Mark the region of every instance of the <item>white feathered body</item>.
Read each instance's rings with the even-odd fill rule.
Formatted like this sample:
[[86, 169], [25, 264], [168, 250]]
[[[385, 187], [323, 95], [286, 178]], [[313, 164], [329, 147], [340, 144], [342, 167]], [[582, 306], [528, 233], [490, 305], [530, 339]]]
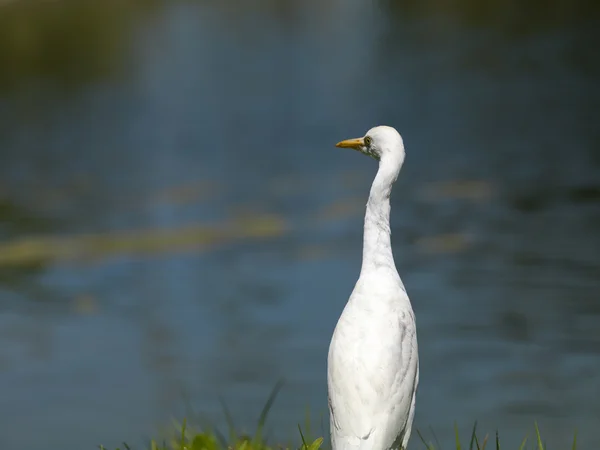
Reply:
[[395, 266], [391, 244], [390, 215], [390, 198], [392, 187], [402, 166], [405, 154], [402, 138], [396, 130], [390, 127], [381, 126], [370, 129], [364, 138], [344, 141], [337, 146], [349, 146], [380, 160], [379, 168], [372, 185], [366, 208], [363, 243], [363, 261], [359, 278], [335, 328], [330, 345], [328, 359], [328, 388], [332, 450], [374, 450], [405, 449], [410, 437], [415, 407], [415, 399], [419, 378], [419, 366], [415, 318], [409, 298]]
[[418, 352], [415, 319], [409, 299], [397, 274], [386, 268], [361, 276], [337, 324], [330, 344], [328, 360], [328, 385], [332, 447], [337, 450], [378, 450], [405, 447], [409, 439], [414, 416], [415, 398], [419, 376]]

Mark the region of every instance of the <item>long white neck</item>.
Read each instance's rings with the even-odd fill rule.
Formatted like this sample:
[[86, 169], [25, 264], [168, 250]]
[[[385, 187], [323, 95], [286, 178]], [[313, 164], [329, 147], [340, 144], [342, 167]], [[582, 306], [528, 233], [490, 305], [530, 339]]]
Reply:
[[363, 258], [361, 274], [384, 267], [392, 269], [396, 272], [391, 243], [390, 216], [390, 197], [393, 183], [396, 181], [401, 165], [387, 160], [381, 160], [379, 169], [371, 187], [369, 198], [367, 203], [364, 223]]

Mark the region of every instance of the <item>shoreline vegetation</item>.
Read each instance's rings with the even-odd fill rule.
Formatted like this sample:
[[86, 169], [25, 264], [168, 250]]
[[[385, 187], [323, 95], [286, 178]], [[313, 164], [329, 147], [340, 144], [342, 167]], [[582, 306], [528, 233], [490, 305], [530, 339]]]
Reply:
[[[282, 379], [273, 388], [262, 410], [253, 436], [238, 433], [231, 412], [223, 400], [221, 402], [227, 425], [227, 436], [218, 429], [206, 423], [198, 429], [188, 426], [186, 418], [180, 423], [176, 422], [169, 433], [163, 438], [150, 440], [144, 447], [132, 447], [125, 443], [115, 449], [110, 449], [102, 445], [97, 446], [101, 450], [134, 450], [138, 449], [159, 450], [296, 450], [330, 450], [330, 445], [328, 437], [312, 437], [310, 417], [307, 413], [304, 426], [298, 425], [298, 444], [292, 445], [279, 443], [271, 444], [263, 433], [269, 412], [277, 396], [283, 385]], [[517, 448], [502, 446], [499, 432], [482, 434], [477, 431], [477, 422], [475, 422], [468, 440], [464, 441], [460, 435], [456, 423], [454, 427], [455, 442], [451, 449], [465, 450], [549, 450], [547, 444], [541, 435], [537, 422], [534, 422], [534, 436], [525, 436]], [[430, 430], [433, 440], [426, 439], [423, 433], [417, 428], [413, 428], [411, 440], [409, 444], [409, 450], [441, 450], [442, 446], [438, 441], [434, 432]], [[575, 429], [570, 450], [577, 450], [577, 433]]]
[[[151, 450], [290, 450], [321, 450], [330, 449], [329, 442], [320, 437], [313, 439], [309, 437], [309, 433], [299, 425], [299, 445], [293, 446], [282, 444], [271, 444], [263, 438], [261, 424], [257, 429], [254, 436], [238, 435], [234, 430], [230, 430], [228, 438], [217, 430], [209, 427], [202, 430], [194, 430], [188, 427], [185, 419], [183, 423], [174, 428], [171, 436], [161, 439], [153, 439], [145, 446], [139, 448]], [[462, 450], [499, 450], [507, 448], [502, 446], [499, 432], [482, 436], [477, 434], [477, 425], [476, 421], [468, 441], [464, 442], [460, 437], [455, 424], [455, 444], [451, 449]], [[508, 450], [549, 450], [547, 443], [543, 440], [536, 422], [535, 427], [535, 435], [531, 437], [525, 436], [518, 448], [508, 448]], [[437, 442], [427, 441], [419, 429], [414, 429], [409, 449], [439, 450], [443, 447]], [[113, 450], [134, 450], [139, 447], [132, 447], [125, 443]], [[577, 435], [575, 432], [570, 450], [577, 450]], [[99, 444], [99, 450], [112, 450]]]

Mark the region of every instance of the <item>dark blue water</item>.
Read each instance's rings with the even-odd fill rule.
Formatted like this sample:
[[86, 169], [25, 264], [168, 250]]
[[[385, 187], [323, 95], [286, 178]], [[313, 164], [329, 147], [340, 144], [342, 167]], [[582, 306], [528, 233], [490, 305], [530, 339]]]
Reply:
[[[282, 377], [287, 380], [268, 421], [276, 439], [294, 439], [309, 407], [316, 435], [326, 418], [326, 353], [332, 330], [360, 270], [363, 207], [376, 166], [373, 160], [333, 147], [340, 139], [359, 136], [376, 124], [394, 125], [404, 137], [408, 157], [392, 196], [393, 244], [397, 264], [417, 314], [421, 360], [421, 379], [415, 426], [432, 439], [430, 425], [445, 448], [450, 448], [455, 421], [466, 439], [475, 419], [482, 433], [500, 430], [506, 445], [514, 445], [538, 423], [552, 449], [567, 448], [577, 427], [581, 449], [594, 448], [600, 411], [596, 395], [600, 379], [600, 130], [598, 123], [600, 65], [594, 48], [600, 13], [588, 5], [566, 3], [527, 9], [512, 2], [489, 6], [420, 4], [264, 0], [253, 2], [173, 2], [110, 12], [114, 4], [84, 12], [68, 3], [0, 5], [0, 106], [0, 445], [25, 450], [45, 448], [79, 449], [139, 442], [184, 414], [186, 402], [210, 420], [223, 425], [219, 395], [224, 397], [240, 426], [251, 431], [273, 385]], [[246, 231], [257, 220], [268, 225], [261, 233]], [[416, 432], [410, 447], [421, 448]]]

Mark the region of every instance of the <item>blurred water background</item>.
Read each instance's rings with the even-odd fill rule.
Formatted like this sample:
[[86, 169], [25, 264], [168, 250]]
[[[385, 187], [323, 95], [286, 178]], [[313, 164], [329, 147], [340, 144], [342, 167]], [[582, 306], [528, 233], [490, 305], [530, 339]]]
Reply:
[[[186, 412], [186, 404], [218, 425], [224, 424], [219, 398], [222, 394], [240, 426], [251, 430], [272, 387], [281, 376], [287, 381], [273, 408], [268, 427], [274, 439], [293, 440], [309, 407], [315, 434], [326, 433], [326, 354], [331, 332], [358, 275], [361, 257], [362, 217], [376, 162], [333, 146], [340, 139], [358, 136], [376, 124], [392, 124], [403, 134], [408, 156], [392, 198], [393, 243], [397, 264], [418, 315], [422, 374], [415, 425], [430, 437], [430, 425], [443, 445], [451, 446], [454, 421], [465, 436], [477, 418], [480, 430], [500, 430], [506, 446], [519, 442], [537, 420], [552, 449], [566, 448], [576, 427], [583, 450], [597, 446], [600, 411], [600, 87], [600, 3], [596, 2], [294, 0], [213, 1], [105, 0], [1, 0], [0, 17], [0, 447], [8, 449], [80, 449], [139, 442]], [[421, 448], [415, 433], [411, 448]]]

